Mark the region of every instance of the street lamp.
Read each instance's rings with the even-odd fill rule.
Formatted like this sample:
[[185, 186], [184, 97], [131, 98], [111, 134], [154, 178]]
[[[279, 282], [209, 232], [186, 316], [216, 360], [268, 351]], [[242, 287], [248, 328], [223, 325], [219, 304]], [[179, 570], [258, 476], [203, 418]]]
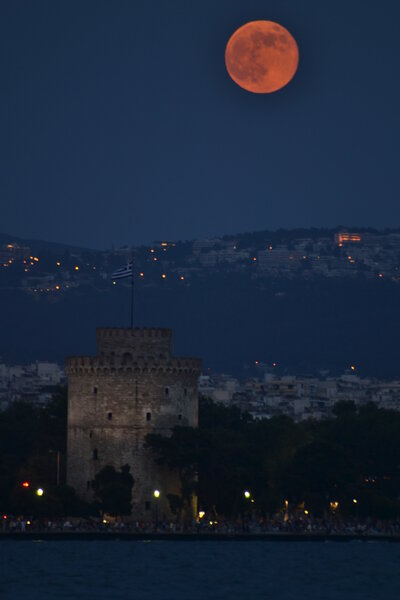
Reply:
[[42, 495], [43, 497], [44, 492], [45, 491], [41, 488], [38, 488], [36, 491], [37, 496], [41, 497]]
[[157, 489], [155, 489], [153, 493], [153, 495], [156, 501], [155, 503], [156, 509], [156, 524], [155, 522], [156, 530], [158, 527], [158, 500], [160, 497], [160, 491]]
[[251, 498], [251, 494], [249, 490], [245, 490], [244, 492], [244, 496], [246, 499], [250, 499]]

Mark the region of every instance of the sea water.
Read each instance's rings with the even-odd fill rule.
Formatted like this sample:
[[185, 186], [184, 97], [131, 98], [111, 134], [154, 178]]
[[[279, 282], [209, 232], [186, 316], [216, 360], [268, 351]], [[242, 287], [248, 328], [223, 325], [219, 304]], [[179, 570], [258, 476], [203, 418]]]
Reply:
[[101, 599], [168, 600], [233, 600], [237, 599], [322, 600], [338, 599], [343, 600], [396, 600], [400, 598], [400, 544], [384, 542], [314, 542], [200, 541], [11, 541], [0, 541], [0, 596], [2, 600], [25, 598], [31, 600], [96, 598]]

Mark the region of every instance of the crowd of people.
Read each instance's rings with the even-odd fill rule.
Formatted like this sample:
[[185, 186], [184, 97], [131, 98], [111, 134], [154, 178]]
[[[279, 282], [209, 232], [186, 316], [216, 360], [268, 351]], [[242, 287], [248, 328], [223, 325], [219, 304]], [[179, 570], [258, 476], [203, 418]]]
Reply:
[[327, 516], [323, 518], [315, 518], [310, 515], [298, 514], [290, 515], [286, 513], [268, 518], [253, 518], [243, 517], [236, 520], [227, 520], [205, 515], [190, 522], [174, 522], [164, 519], [149, 521], [141, 521], [117, 519], [106, 516], [101, 519], [81, 519], [77, 518], [57, 519], [40, 519], [3, 515], [1, 533], [25, 533], [32, 532], [55, 533], [83, 533], [94, 534], [98, 533], [152, 535], [157, 534], [164, 535], [171, 534], [224, 535], [277, 535], [341, 536], [358, 537], [369, 536], [400, 537], [400, 520], [390, 521], [371, 519], [343, 519], [338, 515]]

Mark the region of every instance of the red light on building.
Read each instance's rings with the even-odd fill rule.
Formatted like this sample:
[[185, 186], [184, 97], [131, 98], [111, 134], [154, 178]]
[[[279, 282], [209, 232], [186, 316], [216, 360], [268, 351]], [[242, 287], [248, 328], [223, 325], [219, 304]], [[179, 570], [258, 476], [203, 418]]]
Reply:
[[28, 481], [24, 481], [22, 484], [22, 487], [27, 488], [31, 485], [30, 484]]

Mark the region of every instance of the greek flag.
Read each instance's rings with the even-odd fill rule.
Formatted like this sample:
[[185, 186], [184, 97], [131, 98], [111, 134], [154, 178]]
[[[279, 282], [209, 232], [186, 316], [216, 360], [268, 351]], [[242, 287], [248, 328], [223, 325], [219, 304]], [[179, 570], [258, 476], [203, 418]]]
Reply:
[[132, 276], [133, 261], [129, 261], [124, 267], [121, 267], [114, 272], [111, 277], [114, 280], [120, 279]]

